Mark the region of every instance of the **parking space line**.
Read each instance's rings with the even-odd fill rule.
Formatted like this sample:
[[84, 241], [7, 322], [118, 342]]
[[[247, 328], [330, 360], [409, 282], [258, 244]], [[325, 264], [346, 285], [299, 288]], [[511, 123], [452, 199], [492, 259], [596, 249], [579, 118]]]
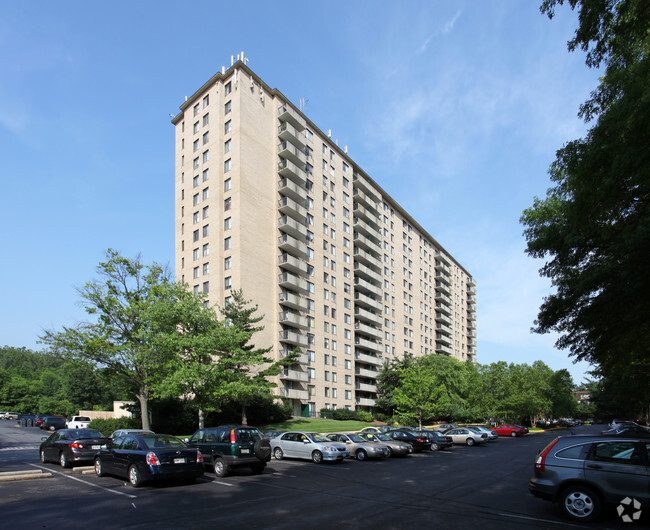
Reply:
[[137, 496], [118, 491], [113, 490], [78, 478], [46, 467], [30, 463], [25, 463], [31, 466], [57, 474], [63, 477], [71, 479], [93, 487], [95, 487], [108, 492], [124, 496], [135, 499]]

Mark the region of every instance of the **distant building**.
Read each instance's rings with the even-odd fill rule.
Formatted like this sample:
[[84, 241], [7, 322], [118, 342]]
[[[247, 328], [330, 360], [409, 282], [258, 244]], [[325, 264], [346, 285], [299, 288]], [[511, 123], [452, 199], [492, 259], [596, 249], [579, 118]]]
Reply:
[[574, 391], [572, 393], [579, 403], [582, 403], [589, 404], [590, 400], [590, 393], [587, 391]]
[[301, 360], [278, 377], [279, 391], [292, 403], [294, 415], [313, 416], [322, 408], [372, 409], [377, 395], [376, 379], [385, 361], [435, 353], [476, 362], [476, 283], [470, 274], [421, 226], [369, 177], [327, 133], [322, 131], [278, 91], [267, 86], [242, 60], [212, 77], [180, 106], [180, 113], [171, 120], [175, 127], [175, 267], [177, 280], [188, 283], [194, 291], [208, 294], [210, 306], [229, 304], [231, 290], [242, 288], [246, 298], [258, 305], [266, 328], [254, 338], [258, 346], [273, 345], [275, 359], [299, 347]]

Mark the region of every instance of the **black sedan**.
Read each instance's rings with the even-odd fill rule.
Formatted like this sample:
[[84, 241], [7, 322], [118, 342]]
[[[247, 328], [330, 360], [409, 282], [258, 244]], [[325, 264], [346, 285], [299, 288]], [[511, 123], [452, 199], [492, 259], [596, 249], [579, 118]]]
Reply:
[[72, 467], [75, 463], [84, 462], [92, 462], [96, 453], [110, 441], [100, 431], [93, 429], [60, 429], [52, 434], [48, 437], [43, 437], [40, 447], [40, 456], [41, 462], [45, 463], [51, 461], [59, 462], [62, 467], [67, 468]]
[[107, 446], [101, 449], [94, 459], [95, 471], [99, 477], [109, 474], [128, 479], [132, 487], [137, 487], [146, 481], [175, 479], [193, 481], [204, 473], [203, 457], [198, 449], [188, 447], [183, 441], [171, 435], [148, 433], [131, 434], [111, 440]]
[[429, 448], [433, 451], [442, 450], [453, 446], [453, 442], [452, 438], [445, 435], [437, 431], [427, 430], [429, 429], [424, 429], [420, 432], [424, 435], [427, 436], [431, 444]]
[[386, 435], [394, 440], [410, 443], [415, 453], [430, 448], [431, 444], [428, 437], [422, 434], [411, 432], [413, 431], [401, 430], [390, 430], [384, 433]]

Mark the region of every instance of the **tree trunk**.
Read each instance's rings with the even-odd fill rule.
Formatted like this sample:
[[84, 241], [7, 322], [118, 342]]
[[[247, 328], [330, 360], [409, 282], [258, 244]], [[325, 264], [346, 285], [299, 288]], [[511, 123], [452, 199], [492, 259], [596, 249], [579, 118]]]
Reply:
[[141, 420], [142, 424], [142, 429], [150, 430], [149, 412], [148, 405], [148, 389], [144, 386], [140, 388], [140, 391], [137, 397], [140, 403]]
[[204, 410], [201, 408], [199, 408], [198, 411], [198, 427], [199, 429], [203, 429], [204, 427]]
[[243, 425], [247, 425], [246, 404], [242, 404], [241, 420], [241, 424]]

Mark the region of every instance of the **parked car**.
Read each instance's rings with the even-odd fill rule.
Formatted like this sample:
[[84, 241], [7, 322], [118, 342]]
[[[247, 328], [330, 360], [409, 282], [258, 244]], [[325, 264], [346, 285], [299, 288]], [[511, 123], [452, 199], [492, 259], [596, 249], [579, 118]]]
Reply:
[[259, 474], [263, 472], [267, 463], [271, 458], [271, 446], [269, 440], [265, 439], [262, 434], [257, 428], [241, 425], [224, 425], [217, 427], [201, 429], [184, 441], [190, 446], [199, 449], [203, 455], [207, 464], [212, 465], [215, 474], [220, 477], [226, 477], [233, 467], [250, 467], [253, 473]]
[[64, 429], [66, 425], [66, 418], [62, 416], [45, 416], [39, 424], [39, 429], [49, 430], [53, 430]]
[[140, 429], [118, 429], [111, 434], [109, 438], [118, 438], [130, 434], [154, 434], [154, 432], [150, 430]]
[[320, 434], [311, 432], [289, 431], [274, 438], [270, 441], [272, 452], [274, 457], [279, 460], [285, 457], [306, 459], [310, 459], [315, 463], [321, 463], [325, 461], [340, 461], [350, 456], [350, 452], [345, 445], [331, 440]]
[[105, 437], [100, 431], [93, 429], [60, 429], [52, 434], [48, 437], [43, 437], [39, 450], [41, 462], [45, 463], [49, 461], [59, 462], [62, 468], [68, 468], [79, 462], [92, 462], [96, 453], [111, 440]]
[[[524, 432], [524, 434], [528, 434], [529, 433], [529, 429], [528, 427], [517, 424], [512, 424], [516, 427], [517, 427], [521, 428]], [[574, 425], [580, 425], [579, 420], [574, 420]]]
[[523, 429], [517, 426], [510, 424], [500, 424], [493, 428], [492, 430], [496, 431], [499, 436], [509, 436], [514, 437], [526, 435]]
[[482, 425], [465, 425], [469, 428], [488, 435], [488, 441], [494, 441], [498, 440], [498, 433], [494, 430], [488, 428]]
[[128, 479], [132, 487], [138, 487], [148, 481], [173, 479], [193, 481], [204, 473], [203, 458], [201, 453], [198, 449], [189, 447], [181, 440], [171, 435], [150, 433], [130, 434], [110, 440], [108, 444], [100, 449], [94, 459], [95, 473], [100, 477], [108, 474]]
[[35, 416], [33, 424], [34, 427], [40, 427], [45, 419], [48, 415], [44, 414], [39, 414]]
[[432, 426], [426, 427], [428, 428], [435, 431], [444, 433], [445, 432], [450, 429], [458, 427], [458, 425], [449, 423], [447, 424], [440, 424]]
[[453, 440], [448, 436], [440, 432], [427, 429], [423, 429], [423, 431], [419, 431], [424, 435], [427, 436], [430, 442], [430, 449], [434, 451], [442, 450], [453, 447]]
[[604, 431], [600, 434], [606, 435], [629, 436], [650, 437], [650, 430], [649, 428], [634, 424], [619, 424], [617, 427]]
[[379, 432], [384, 433], [392, 429], [391, 428], [391, 427], [387, 425], [374, 425], [365, 428], [360, 431], [363, 432]]
[[387, 446], [375, 444], [367, 441], [355, 434], [335, 433], [326, 434], [326, 437], [335, 442], [339, 442], [345, 444], [351, 456], [360, 461], [363, 461], [369, 458], [382, 458], [389, 457], [390, 453]]
[[488, 441], [488, 435], [471, 429], [467, 427], [458, 427], [456, 428], [447, 430], [444, 434], [452, 439], [454, 444], [463, 444], [470, 446], [481, 444]]
[[87, 428], [90, 422], [91, 422], [91, 418], [87, 416], [73, 416], [70, 420], [66, 422], [66, 428], [70, 429], [79, 428]]
[[389, 456], [405, 456], [413, 452], [413, 448], [411, 444], [393, 439], [389, 437], [384, 433], [380, 432], [362, 431], [357, 433], [364, 441], [385, 445], [389, 451]]
[[15, 412], [5, 412], [2, 417], [2, 419], [7, 420], [16, 420], [19, 418], [20, 414], [21, 413]]
[[269, 440], [287, 431], [283, 430], [270, 430], [263, 432], [263, 437]]
[[609, 424], [609, 429], [615, 428], [623, 424], [635, 424], [637, 423], [633, 420], [629, 419], [625, 420], [621, 419], [613, 419]]
[[409, 443], [412, 447], [414, 452], [419, 452], [430, 448], [431, 443], [428, 437], [421, 434], [416, 434], [408, 430], [395, 430], [386, 431], [386, 435], [394, 440]]
[[534, 475], [529, 482], [529, 491], [537, 497], [559, 503], [564, 513], [568, 518], [579, 521], [589, 521], [597, 518], [604, 504], [620, 504], [625, 498], [634, 499], [646, 508], [650, 502], [650, 491], [648, 484], [650, 469], [647, 438], [642, 438], [631, 436], [621, 437], [585, 435], [573, 435], [557, 437], [541, 451], [536, 458], [534, 466]]

